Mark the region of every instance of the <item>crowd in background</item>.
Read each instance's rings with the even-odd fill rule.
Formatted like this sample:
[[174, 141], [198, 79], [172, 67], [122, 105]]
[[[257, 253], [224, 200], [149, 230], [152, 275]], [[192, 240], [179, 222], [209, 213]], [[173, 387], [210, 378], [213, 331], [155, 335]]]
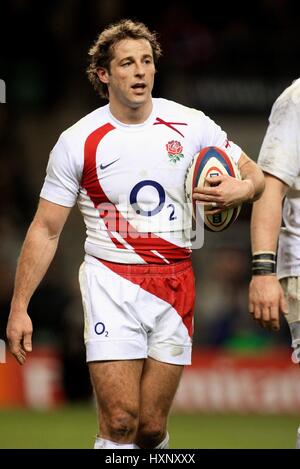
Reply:
[[[197, 4], [179, 1], [151, 2], [142, 6], [141, 2], [116, 0], [56, 0], [41, 2], [34, 0], [11, 0], [1, 5], [0, 53], [0, 78], [6, 82], [7, 104], [0, 104], [0, 239], [0, 338], [4, 338], [17, 258], [22, 241], [36, 207], [49, 153], [61, 132], [81, 117], [103, 103], [95, 94], [86, 78], [87, 50], [99, 32], [110, 22], [125, 17], [141, 20], [157, 31], [164, 50], [154, 94], [172, 99], [177, 87], [204, 78], [215, 81], [260, 79], [266, 83], [266, 90], [271, 90], [275, 82], [282, 83], [282, 89], [299, 74], [296, 66], [300, 49], [299, 21], [300, 5], [298, 1], [276, 0], [246, 2], [240, 10], [233, 2], [201, 2]], [[231, 235], [207, 235], [207, 245], [193, 256], [198, 284], [198, 295], [195, 326], [195, 345], [239, 347], [288, 342], [285, 328], [277, 335], [261, 330], [249, 319], [247, 311], [247, 291], [250, 272], [249, 209], [245, 209], [239, 220], [230, 228]], [[54, 344], [62, 350], [65, 364], [65, 383], [69, 396], [75, 398], [88, 392], [87, 387], [75, 390], [71, 383], [72, 367], [83, 365], [82, 374], [85, 370], [82, 337], [82, 311], [77, 282], [77, 271], [83, 256], [84, 226], [76, 212], [71, 217], [54, 262], [31, 302], [30, 309], [35, 328], [34, 342]], [[265, 100], [265, 108], [259, 107], [260, 118], [266, 127], [270, 104], [278, 93], [278, 89]], [[215, 100], [213, 109], [205, 102], [204, 110], [212, 111], [217, 117], [218, 104]], [[190, 104], [193, 98], [193, 89], [186, 89]], [[257, 158], [258, 144], [252, 157]], [[249, 109], [240, 109], [246, 116]]]

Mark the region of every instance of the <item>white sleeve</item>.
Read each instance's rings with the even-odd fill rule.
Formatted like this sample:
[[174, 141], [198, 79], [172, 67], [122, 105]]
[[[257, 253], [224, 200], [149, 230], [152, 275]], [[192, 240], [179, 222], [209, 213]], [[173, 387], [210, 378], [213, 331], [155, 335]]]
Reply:
[[279, 99], [274, 103], [269, 120], [269, 125], [265, 136], [263, 142], [258, 159], [259, 166], [266, 172], [280, 179], [289, 186], [292, 186], [298, 175], [299, 165], [298, 137], [300, 125], [295, 104], [287, 97]]
[[61, 135], [50, 154], [45, 180], [40, 195], [40, 197], [57, 204], [68, 207], [72, 207], [75, 205], [79, 191], [80, 184], [79, 173], [74, 156], [67, 146], [63, 135]]
[[220, 148], [228, 154], [233, 160], [237, 164], [243, 152], [241, 148], [236, 144], [228, 139], [226, 132], [218, 125], [211, 119], [207, 116], [203, 114], [203, 119], [202, 123], [203, 127], [202, 142], [202, 147], [211, 146], [215, 146]]

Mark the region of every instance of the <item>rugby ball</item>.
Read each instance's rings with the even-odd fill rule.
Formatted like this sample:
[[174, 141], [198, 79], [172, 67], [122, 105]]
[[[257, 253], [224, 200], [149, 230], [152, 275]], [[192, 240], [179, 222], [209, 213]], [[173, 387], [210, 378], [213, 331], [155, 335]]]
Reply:
[[195, 155], [190, 164], [187, 170], [185, 181], [185, 191], [187, 202], [192, 205], [192, 215], [195, 221], [199, 215], [204, 223], [204, 228], [210, 231], [219, 232], [224, 230], [230, 226], [237, 218], [241, 210], [241, 206], [232, 208], [213, 215], [206, 215], [203, 204], [197, 203], [192, 197], [195, 187], [209, 185], [205, 178], [222, 175], [228, 175], [236, 178], [241, 179], [240, 173], [236, 164], [226, 152], [220, 148], [211, 146], [203, 148], [200, 152]]

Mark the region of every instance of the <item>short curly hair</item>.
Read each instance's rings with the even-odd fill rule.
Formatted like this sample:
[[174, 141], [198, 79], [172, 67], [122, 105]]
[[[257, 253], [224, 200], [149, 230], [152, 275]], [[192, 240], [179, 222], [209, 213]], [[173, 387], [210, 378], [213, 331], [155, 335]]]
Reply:
[[109, 71], [110, 63], [113, 58], [113, 46], [118, 42], [124, 39], [130, 38], [133, 39], [145, 39], [150, 42], [153, 54], [154, 64], [156, 65], [160, 56], [162, 55], [161, 47], [157, 39], [157, 32], [151, 32], [145, 24], [127, 19], [123, 19], [120, 21], [110, 25], [102, 31], [88, 52], [89, 58], [89, 65], [86, 71], [90, 82], [91, 82], [95, 90], [99, 93], [101, 97], [108, 98], [108, 89], [106, 84], [101, 82], [97, 74], [97, 70], [101, 67]]

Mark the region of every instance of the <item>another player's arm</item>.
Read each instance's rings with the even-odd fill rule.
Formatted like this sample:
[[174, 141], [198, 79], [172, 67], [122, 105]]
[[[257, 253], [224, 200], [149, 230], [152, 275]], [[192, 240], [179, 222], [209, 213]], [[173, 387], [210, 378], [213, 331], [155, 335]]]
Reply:
[[33, 294], [47, 271], [56, 251], [60, 234], [66, 221], [71, 209], [63, 206], [58, 205], [42, 199], [40, 199], [36, 214], [29, 228], [23, 244], [16, 271], [14, 291], [12, 300], [10, 313], [7, 326], [7, 335], [12, 353], [21, 365], [25, 362], [26, 352], [32, 351], [31, 335], [32, 337], [32, 325], [31, 320], [27, 312], [29, 302]]
[[264, 189], [264, 185], [265, 185], [263, 173], [257, 164], [246, 155], [243, 152], [238, 162], [238, 167], [241, 174], [242, 180], [226, 175], [217, 176], [208, 178], [207, 180], [211, 186], [200, 187], [195, 189], [194, 198], [209, 205], [213, 202], [217, 204], [218, 209], [211, 210], [206, 213], [217, 213], [221, 211], [241, 204], [244, 202], [252, 202], [260, 197]]
[[[251, 237], [252, 253], [265, 252], [271, 252], [276, 253], [278, 240], [282, 217], [282, 201], [286, 193], [288, 186], [275, 177], [265, 173], [265, 190], [261, 198], [253, 204], [251, 223]], [[253, 275], [250, 285], [249, 292], [249, 311], [253, 318], [259, 321], [262, 326], [266, 327], [270, 327], [275, 330], [279, 330], [279, 315], [280, 311], [287, 312], [283, 290], [275, 274], [268, 274], [266, 275]]]

